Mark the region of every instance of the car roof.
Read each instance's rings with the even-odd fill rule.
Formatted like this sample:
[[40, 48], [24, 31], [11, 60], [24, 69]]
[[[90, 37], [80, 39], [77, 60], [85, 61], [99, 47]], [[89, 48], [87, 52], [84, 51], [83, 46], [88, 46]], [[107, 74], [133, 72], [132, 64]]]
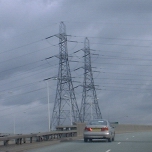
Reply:
[[90, 120], [90, 122], [93, 121], [105, 121], [110, 122], [108, 120], [104, 119], [92, 119], [94, 120]]
[[92, 120], [85, 122], [87, 126], [88, 125], [92, 122], [103, 121], [107, 122], [107, 124], [111, 124], [110, 123], [107, 119], [94, 119]]

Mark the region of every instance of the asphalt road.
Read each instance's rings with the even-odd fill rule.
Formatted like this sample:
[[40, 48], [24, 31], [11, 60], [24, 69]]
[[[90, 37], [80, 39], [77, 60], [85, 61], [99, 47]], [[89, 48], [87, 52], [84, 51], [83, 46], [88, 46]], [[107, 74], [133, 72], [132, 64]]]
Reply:
[[68, 142], [63, 142], [59, 144], [53, 145], [50, 146], [32, 150], [25, 151], [28, 152], [152, 152], [152, 132], [143, 132], [141, 133], [133, 133], [117, 134], [114, 142], [108, 143], [110, 142], [100, 141], [95, 141], [84, 143], [83, 140], [79, 140]]

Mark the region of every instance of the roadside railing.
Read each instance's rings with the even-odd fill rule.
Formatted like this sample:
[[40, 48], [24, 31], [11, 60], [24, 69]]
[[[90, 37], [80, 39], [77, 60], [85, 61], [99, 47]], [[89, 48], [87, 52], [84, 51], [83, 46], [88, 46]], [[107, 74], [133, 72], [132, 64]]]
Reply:
[[8, 145], [10, 141], [14, 141], [13, 144], [15, 144], [19, 145], [27, 142], [28, 140], [31, 144], [33, 141], [36, 142], [47, 141], [51, 140], [64, 138], [69, 137], [74, 137], [79, 136], [79, 133], [80, 135], [82, 131], [80, 132], [81, 128], [84, 129], [84, 124], [79, 123], [79, 124], [71, 126], [60, 126], [56, 127], [56, 131], [45, 132], [41, 132], [33, 134], [32, 133], [30, 134], [25, 134], [25, 135], [23, 134], [9, 135], [1, 137], [0, 136], [0, 141], [4, 142], [3, 143], [3, 145], [7, 146]]

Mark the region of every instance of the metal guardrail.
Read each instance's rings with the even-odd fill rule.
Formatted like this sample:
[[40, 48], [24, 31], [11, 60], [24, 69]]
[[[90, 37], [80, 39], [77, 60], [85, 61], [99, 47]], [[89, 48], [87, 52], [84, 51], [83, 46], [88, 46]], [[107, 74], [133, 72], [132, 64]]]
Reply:
[[[23, 135], [21, 134], [17, 135], [13, 135], [9, 136], [9, 135], [4, 137], [0, 137], [0, 141], [3, 141], [3, 145], [6, 145], [4, 146], [8, 145], [10, 140], [14, 140], [15, 142], [15, 144], [20, 145], [18, 144], [26, 143], [27, 139], [28, 141], [29, 139], [31, 144], [35, 139], [36, 142], [47, 141], [53, 139], [58, 139], [66, 137], [72, 137], [77, 136], [77, 130], [68, 130], [66, 131], [57, 131], [45, 132], [34, 134], [29, 134]], [[72, 126], [71, 128], [73, 128]]]
[[70, 126], [57, 126], [56, 129], [58, 131], [62, 131], [73, 130], [77, 130], [77, 125], [74, 125]]
[[56, 131], [37, 133], [35, 134], [24, 134], [26, 135], [21, 134], [13, 135], [9, 135], [2, 137], [0, 137], [0, 141], [2, 141], [5, 146], [9, 144], [9, 141], [13, 140], [14, 142], [14, 144], [21, 145], [19, 144], [26, 143], [28, 140], [31, 144], [33, 141], [37, 142], [46, 141], [55, 139], [59, 139], [63, 138], [70, 137], [82, 136], [85, 125], [85, 123], [76, 123], [75, 125], [69, 126], [58, 126], [56, 127]]

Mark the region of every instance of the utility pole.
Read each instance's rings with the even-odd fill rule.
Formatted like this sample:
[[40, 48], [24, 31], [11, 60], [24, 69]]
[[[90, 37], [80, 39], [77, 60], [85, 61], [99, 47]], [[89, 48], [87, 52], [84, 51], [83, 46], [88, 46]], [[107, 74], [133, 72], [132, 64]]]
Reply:
[[48, 131], [50, 132], [51, 127], [50, 126], [50, 101], [49, 96], [50, 98], [49, 91], [49, 82], [47, 80], [47, 89], [48, 103]]
[[59, 28], [59, 33], [60, 34], [56, 35], [59, 39], [59, 56], [58, 54], [59, 61], [59, 65], [57, 81], [57, 85], [56, 94], [53, 111], [52, 115], [51, 126], [52, 129], [55, 129], [56, 126], [67, 124], [71, 124], [71, 119], [73, 122], [77, 122], [80, 121], [80, 116], [78, 107], [74, 91], [70, 69], [68, 57], [67, 42], [66, 28], [64, 23], [62, 22], [61, 21]]
[[14, 112], [13, 117], [13, 131], [15, 135], [16, 133], [16, 116]]
[[92, 119], [101, 119], [102, 117], [98, 102], [98, 100], [94, 83], [93, 74], [91, 64], [91, 60], [90, 49], [89, 42], [88, 38], [85, 38], [84, 45], [84, 50], [83, 48], [84, 54], [84, 75], [83, 88], [82, 99], [80, 111], [81, 119], [82, 122], [87, 122], [91, 120]]

